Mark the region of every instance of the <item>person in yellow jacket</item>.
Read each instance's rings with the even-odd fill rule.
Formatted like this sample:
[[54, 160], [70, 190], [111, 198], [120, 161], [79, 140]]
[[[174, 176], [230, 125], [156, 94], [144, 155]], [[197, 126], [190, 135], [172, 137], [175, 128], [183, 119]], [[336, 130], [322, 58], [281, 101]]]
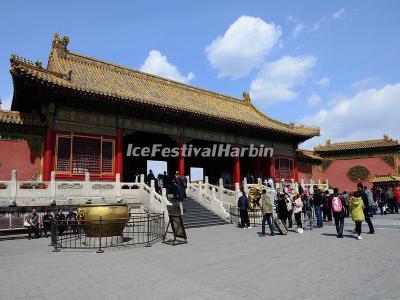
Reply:
[[361, 197], [358, 192], [355, 192], [350, 200], [350, 210], [352, 217], [352, 219], [355, 223], [356, 228], [356, 232], [358, 235], [357, 239], [362, 241], [361, 230], [361, 225], [362, 223], [365, 219], [363, 209], [364, 211], [364, 203]]

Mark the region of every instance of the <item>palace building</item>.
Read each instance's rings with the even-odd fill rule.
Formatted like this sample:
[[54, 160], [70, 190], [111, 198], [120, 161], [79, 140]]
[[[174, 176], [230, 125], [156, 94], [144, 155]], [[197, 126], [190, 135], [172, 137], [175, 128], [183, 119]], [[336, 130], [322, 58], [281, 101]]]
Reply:
[[392, 177], [399, 174], [400, 156], [400, 145], [398, 141], [384, 135], [382, 139], [359, 141], [354, 141], [334, 143], [329, 140], [323, 145], [315, 147], [314, 151], [298, 150], [298, 167], [300, 179], [311, 179], [324, 181], [328, 179], [331, 186], [339, 188], [340, 191], [354, 191], [358, 183], [371, 187], [373, 183], [380, 182], [382, 177], [383, 182], [390, 181]]
[[84, 172], [89, 172], [92, 180], [114, 180], [117, 172], [123, 181], [132, 181], [134, 174], [146, 173], [147, 157], [125, 155], [129, 145], [144, 147], [159, 144], [168, 147], [181, 147], [184, 143], [199, 147], [210, 147], [214, 144], [229, 144], [239, 147], [255, 145], [273, 148], [273, 157], [234, 157], [212, 158], [185, 157], [180, 153], [178, 157], [164, 158], [159, 155], [150, 159], [166, 161], [170, 175], [176, 171], [183, 175], [190, 174], [190, 167], [201, 167], [212, 183], [224, 176], [233, 184], [249, 174], [262, 178], [272, 177], [277, 181], [282, 178], [298, 180], [298, 164], [296, 158], [298, 144], [319, 134], [319, 129], [283, 123], [272, 119], [257, 110], [246, 91], [241, 99], [223, 95], [72, 52], [68, 49], [69, 39], [55, 34], [47, 65], [43, 65], [40, 61], [32, 62], [14, 55], [11, 58], [11, 71], [14, 87], [11, 111], [0, 110], [0, 179], [8, 179], [12, 169], [17, 169], [18, 180], [36, 179], [49, 180], [52, 170], [58, 179], [84, 179]]

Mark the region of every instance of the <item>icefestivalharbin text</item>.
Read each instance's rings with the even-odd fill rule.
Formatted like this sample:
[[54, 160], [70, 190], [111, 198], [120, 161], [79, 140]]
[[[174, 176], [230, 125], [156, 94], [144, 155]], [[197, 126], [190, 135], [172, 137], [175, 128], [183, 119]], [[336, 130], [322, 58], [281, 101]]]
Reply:
[[165, 147], [161, 144], [154, 144], [150, 147], [139, 147], [132, 144], [128, 144], [126, 156], [141, 157], [155, 157], [159, 155], [162, 157], [178, 157], [180, 154], [184, 157], [273, 157], [273, 148], [267, 148], [262, 144], [257, 146], [252, 144], [250, 146], [240, 147], [229, 144], [214, 144], [210, 147], [195, 147], [191, 144], [183, 144], [182, 147]]

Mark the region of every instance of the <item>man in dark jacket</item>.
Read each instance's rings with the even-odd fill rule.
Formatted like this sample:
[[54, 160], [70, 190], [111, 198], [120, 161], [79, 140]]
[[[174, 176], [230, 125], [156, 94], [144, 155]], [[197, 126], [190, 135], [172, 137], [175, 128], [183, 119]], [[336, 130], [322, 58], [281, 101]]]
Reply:
[[317, 221], [317, 226], [318, 228], [322, 228], [323, 226], [322, 209], [323, 205], [322, 200], [322, 196], [320, 191], [317, 186], [314, 186], [313, 202]]
[[375, 234], [374, 227], [370, 218], [370, 214], [369, 211], [370, 210], [368, 202], [368, 197], [365, 192], [361, 183], [360, 182], [357, 186], [358, 191], [364, 203], [364, 212], [365, 220], [369, 227], [369, 231], [368, 234]]
[[243, 228], [248, 227], [246, 228], [251, 228], [249, 218], [247, 208], [248, 210], [248, 199], [245, 192], [244, 192], [243, 191], [242, 196], [239, 197], [238, 202], [238, 207], [240, 211], [241, 226], [239, 227]]
[[29, 225], [31, 225], [28, 228], [28, 234], [29, 234], [28, 238], [31, 239], [32, 231], [34, 234], [36, 239], [40, 238], [39, 237], [39, 217], [37, 213], [35, 208], [32, 209], [32, 214], [28, 220]]

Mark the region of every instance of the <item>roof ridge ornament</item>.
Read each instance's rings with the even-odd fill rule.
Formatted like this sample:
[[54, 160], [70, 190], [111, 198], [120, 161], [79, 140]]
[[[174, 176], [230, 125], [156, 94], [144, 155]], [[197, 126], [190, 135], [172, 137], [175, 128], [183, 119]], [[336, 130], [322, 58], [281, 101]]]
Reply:
[[326, 142], [326, 146], [328, 146], [332, 145], [331, 139], [328, 139]]
[[249, 103], [250, 105], [251, 101], [250, 96], [249, 97], [249, 92], [246, 92], [246, 91], [242, 93], [243, 97], [243, 101], [246, 103]]
[[61, 53], [65, 53], [68, 52], [67, 45], [68, 47], [69, 41], [69, 37], [67, 36], [66, 35], [61, 38], [58, 32], [57, 31], [54, 35], [54, 38], [52, 42], [52, 47], [61, 51]]

